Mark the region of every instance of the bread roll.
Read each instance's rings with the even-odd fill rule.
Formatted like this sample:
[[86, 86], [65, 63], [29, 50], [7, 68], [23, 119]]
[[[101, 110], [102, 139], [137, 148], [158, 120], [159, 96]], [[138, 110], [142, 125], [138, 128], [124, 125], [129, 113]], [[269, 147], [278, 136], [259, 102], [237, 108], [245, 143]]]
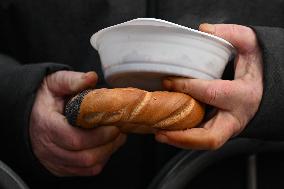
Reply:
[[134, 88], [117, 88], [113, 89], [100, 89], [83, 91], [68, 102], [65, 110], [65, 114], [70, 124], [76, 126], [84, 128], [92, 128], [100, 126], [108, 126], [113, 125], [119, 127], [123, 132], [140, 133], [154, 133], [157, 129], [172, 130], [180, 130], [195, 127], [202, 121], [204, 114], [204, 106], [193, 98], [183, 93], [161, 91], [153, 92], [149, 92]]

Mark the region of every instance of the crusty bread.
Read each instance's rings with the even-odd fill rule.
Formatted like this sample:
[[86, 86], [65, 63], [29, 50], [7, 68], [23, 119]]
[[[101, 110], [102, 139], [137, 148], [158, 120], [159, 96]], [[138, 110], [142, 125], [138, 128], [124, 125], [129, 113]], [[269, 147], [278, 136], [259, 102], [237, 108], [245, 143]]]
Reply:
[[123, 132], [142, 133], [154, 133], [157, 129], [172, 130], [180, 130], [195, 127], [202, 121], [204, 114], [204, 106], [193, 98], [183, 93], [161, 91], [153, 92], [149, 92], [134, 88], [116, 88], [114, 89], [100, 89], [84, 91], [73, 98], [66, 104], [65, 114], [70, 124], [84, 128], [93, 128], [99, 126], [105, 126], [114, 125], [120, 128]]

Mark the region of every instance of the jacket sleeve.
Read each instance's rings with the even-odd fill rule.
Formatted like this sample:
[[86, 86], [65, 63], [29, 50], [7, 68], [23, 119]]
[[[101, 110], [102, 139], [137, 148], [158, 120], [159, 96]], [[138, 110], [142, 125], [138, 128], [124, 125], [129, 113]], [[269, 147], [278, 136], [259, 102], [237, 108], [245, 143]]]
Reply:
[[29, 141], [29, 134], [28, 130], [29, 126], [29, 119], [31, 111], [37, 90], [45, 76], [46, 75], [59, 70], [66, 69], [70, 69], [64, 65], [49, 63], [21, 65], [15, 60], [3, 55], [0, 55], [0, 111], [0, 159], [7, 164], [26, 181], [36, 178], [44, 178], [44, 174], [48, 175], [47, 171], [42, 167], [33, 154]]
[[264, 88], [262, 100], [259, 109], [254, 117], [240, 136], [254, 138], [269, 140], [284, 140], [284, 28], [260, 27], [253, 27], [256, 33], [258, 38], [259, 44], [262, 50], [263, 60]]

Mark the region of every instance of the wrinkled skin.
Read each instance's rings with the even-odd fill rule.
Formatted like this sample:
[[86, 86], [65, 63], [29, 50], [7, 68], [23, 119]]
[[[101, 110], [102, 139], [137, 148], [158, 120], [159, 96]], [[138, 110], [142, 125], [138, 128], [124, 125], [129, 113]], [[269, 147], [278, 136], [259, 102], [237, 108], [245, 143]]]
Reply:
[[[212, 80], [210, 81], [198, 79], [176, 78], [167, 78], [164, 82], [164, 87], [169, 90], [183, 92], [188, 94], [202, 102], [216, 107], [216, 114], [209, 120], [201, 124], [201, 127], [180, 131], [162, 131], [156, 133], [156, 140], [178, 147], [188, 149], [216, 149], [220, 147], [228, 140], [232, 137], [238, 135], [245, 127], [255, 114], [258, 109], [262, 96], [263, 90], [262, 57], [255, 34], [252, 29], [244, 26], [219, 24], [214, 25], [202, 24], [199, 30], [224, 38], [233, 44], [236, 48], [238, 52], [235, 61], [235, 73], [234, 80]], [[99, 174], [110, 157], [126, 140], [126, 136], [119, 131], [115, 126], [103, 127], [91, 130], [87, 130], [71, 127], [67, 122], [63, 115], [64, 104], [66, 97], [75, 94], [84, 89], [94, 87], [97, 79], [96, 73], [90, 72], [85, 74], [77, 72], [65, 71], [59, 71], [46, 77], [38, 91], [31, 115], [30, 122], [30, 139], [34, 153], [41, 163], [53, 174], [59, 176], [87, 176]]]
[[263, 92], [263, 83], [262, 56], [255, 33], [252, 29], [241, 25], [223, 24], [201, 24], [199, 30], [212, 34], [225, 39], [234, 45], [237, 50], [237, 55], [235, 59], [235, 69], [234, 80], [208, 80], [181, 78], [168, 78], [163, 82], [165, 89], [186, 93], [190, 95], [194, 98], [200, 101], [213, 106], [216, 108], [216, 113], [212, 118], [205, 122], [198, 128], [194, 128], [182, 131], [165, 131], [156, 133], [156, 140], [178, 147], [188, 149], [217, 149], [232, 137], [238, 135], [246, 126], [258, 110], [261, 100]]
[[30, 134], [30, 138], [34, 154], [45, 168], [55, 175], [60, 176], [90, 176], [99, 174], [111, 155], [125, 142], [126, 138], [125, 134], [123, 134], [114, 126], [95, 128], [97, 129], [88, 130], [72, 127], [67, 121], [63, 114], [66, 97], [79, 92], [84, 89], [94, 87], [97, 80], [97, 75], [93, 72], [83, 73], [68, 71], [59, 71], [45, 77], [38, 91], [32, 111], [30, 119], [30, 126], [29, 130]]

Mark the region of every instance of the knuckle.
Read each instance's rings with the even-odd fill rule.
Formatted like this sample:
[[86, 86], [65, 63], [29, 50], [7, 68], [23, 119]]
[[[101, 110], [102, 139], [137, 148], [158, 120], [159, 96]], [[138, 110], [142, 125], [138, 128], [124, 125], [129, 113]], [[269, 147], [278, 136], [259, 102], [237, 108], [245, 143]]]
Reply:
[[252, 28], [245, 26], [238, 26], [241, 27], [243, 33], [245, 33], [250, 36], [253, 36], [254, 38], [255, 34], [255, 33]]
[[235, 24], [231, 24], [227, 26], [230, 26], [228, 28], [228, 32], [226, 34], [226, 38], [230, 41], [234, 40], [233, 39], [233, 35], [235, 34], [236, 30], [237, 29]]
[[210, 136], [208, 139], [208, 148], [211, 150], [216, 150], [220, 148], [223, 144], [222, 142], [218, 137], [214, 136]]
[[255, 35], [254, 31], [249, 27], [241, 25], [233, 24], [231, 24], [230, 31], [231, 34], [237, 33], [241, 33], [250, 36], [248, 35], [252, 36]]
[[209, 85], [205, 92], [205, 101], [210, 104], [214, 104], [215, 101], [219, 98], [223, 98], [232, 96], [234, 91], [233, 87], [230, 82], [231, 81], [222, 81], [215, 83], [216, 84]]
[[241, 31], [239, 32], [242, 32], [245, 37], [249, 43], [247, 44], [250, 44], [252, 48], [256, 48], [257, 44], [257, 37], [253, 29], [249, 27], [245, 26], [239, 26]]
[[224, 81], [221, 86], [222, 92], [224, 96], [231, 96], [232, 95], [233, 91], [232, 85], [227, 81], [227, 82]]
[[68, 87], [70, 91], [76, 91], [76, 86], [77, 88], [76, 84], [77, 84], [75, 79], [73, 78], [68, 77], [66, 78], [67, 80], [67, 87]]
[[108, 127], [109, 130], [104, 130], [107, 131], [108, 135], [107, 138], [110, 138], [108, 139], [113, 140], [120, 135], [120, 129], [119, 131], [118, 127], [114, 126], [109, 126], [109, 129]]
[[230, 31], [230, 35], [231, 33], [230, 37], [235, 33], [240, 31], [237, 29], [239, 29], [238, 25], [232, 24], [231, 23]]
[[189, 88], [188, 83], [183, 81], [182, 83], [181, 81], [181, 90], [185, 92], [189, 90]]
[[72, 150], [77, 150], [81, 149], [82, 144], [82, 140], [78, 137], [72, 136], [71, 138], [70, 136], [67, 144], [67, 147]]
[[79, 160], [81, 165], [85, 167], [89, 167], [93, 166], [96, 162], [96, 158], [93, 154], [89, 153], [83, 153], [81, 156], [80, 160]]
[[215, 101], [217, 97], [219, 92], [218, 93], [218, 89], [214, 88], [216, 87], [210, 86], [206, 89], [205, 95], [207, 96], [205, 98], [208, 104], [212, 104], [214, 101], [215, 103]]
[[188, 82], [186, 81], [188, 80], [179, 80], [173, 83], [173, 89], [174, 91], [187, 92], [189, 91], [189, 87], [190, 87]]
[[50, 172], [55, 176], [60, 177], [64, 177], [72, 175], [76, 175], [76, 171], [72, 170], [74, 169], [68, 168], [59, 164], [49, 164], [49, 167], [47, 168], [49, 171]]

